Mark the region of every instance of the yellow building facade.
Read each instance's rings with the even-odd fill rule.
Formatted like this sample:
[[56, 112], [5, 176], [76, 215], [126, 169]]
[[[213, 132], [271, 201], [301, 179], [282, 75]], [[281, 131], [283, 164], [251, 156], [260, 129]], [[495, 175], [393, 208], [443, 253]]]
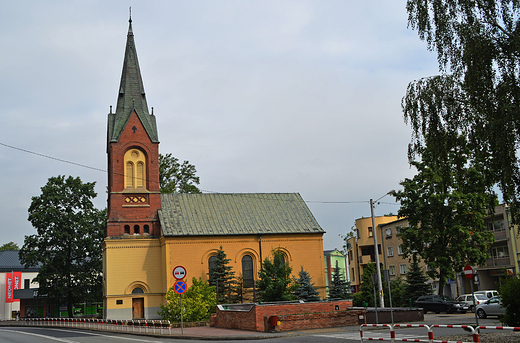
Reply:
[[236, 277], [243, 281], [245, 293], [251, 294], [262, 261], [266, 258], [271, 258], [273, 249], [282, 250], [286, 262], [292, 265], [294, 277], [302, 266], [311, 276], [322, 297], [326, 296], [323, 249], [323, 231], [298, 193], [160, 194], [158, 159], [159, 144], [155, 116], [148, 111], [130, 19], [122, 76], [116, 111], [108, 115], [107, 153], [109, 170], [108, 195], [108, 218], [103, 247], [104, 319], [157, 319], [161, 304], [165, 304], [165, 294], [174, 283], [173, 269], [179, 265], [186, 269], [186, 281], [189, 287], [193, 277], [208, 280], [210, 260], [221, 246], [229, 259]]

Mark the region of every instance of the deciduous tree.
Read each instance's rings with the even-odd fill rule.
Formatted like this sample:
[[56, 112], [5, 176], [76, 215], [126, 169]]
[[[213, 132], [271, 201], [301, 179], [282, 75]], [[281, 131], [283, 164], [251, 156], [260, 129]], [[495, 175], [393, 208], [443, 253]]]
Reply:
[[89, 183], [84, 183], [78, 178], [60, 176], [49, 178], [47, 184], [42, 187], [40, 195], [33, 197], [29, 210], [29, 220], [33, 226], [37, 230], [37, 234], [25, 236], [24, 244], [19, 253], [21, 263], [26, 267], [40, 266], [41, 270], [35, 279], [39, 284], [39, 293], [48, 295], [49, 299], [60, 304], [67, 304], [69, 316], [73, 316], [73, 306], [75, 302], [94, 301], [100, 301], [102, 297], [102, 255], [101, 244], [103, 240], [103, 232], [106, 221], [106, 211], [96, 209], [91, 201], [97, 196], [94, 190], [95, 182]]
[[505, 202], [513, 207], [514, 220], [518, 222], [518, 205], [520, 201], [520, 166], [518, 158], [518, 148], [520, 141], [520, 70], [519, 66], [520, 46], [520, 3], [516, 0], [407, 0], [408, 25], [417, 31], [420, 38], [426, 41], [428, 49], [437, 52], [440, 74], [411, 82], [402, 103], [405, 121], [410, 123], [413, 133], [409, 154], [410, 160], [421, 153], [422, 148], [427, 145], [434, 155], [443, 148], [444, 132], [461, 134], [468, 138], [468, 148], [472, 151], [471, 162], [479, 166], [488, 186], [499, 185]]
[[11, 242], [3, 244], [4, 245], [0, 246], [0, 251], [11, 250], [19, 250], [19, 248], [17, 244], [11, 241]]
[[434, 142], [436, 146], [443, 145], [437, 149], [430, 149], [429, 140], [421, 152], [421, 161], [411, 161], [412, 165], [417, 168], [417, 174], [411, 179], [406, 179], [400, 183], [404, 189], [394, 194], [401, 203], [398, 216], [408, 218], [408, 226], [401, 229], [396, 235], [403, 241], [402, 250], [406, 257], [417, 255], [428, 265], [428, 275], [433, 279], [439, 278], [440, 287], [439, 294], [443, 295], [443, 289], [448, 278], [454, 278], [454, 271], [460, 271], [465, 264], [482, 265], [489, 256], [489, 249], [494, 239], [494, 235], [485, 228], [484, 219], [488, 214], [487, 210], [496, 204], [496, 197], [492, 193], [479, 165], [474, 165], [470, 162], [473, 156], [466, 144], [465, 137], [456, 133], [445, 132], [442, 141]]
[[[182, 296], [182, 311], [183, 321], [190, 322], [195, 322], [207, 320], [209, 319], [209, 314], [215, 312], [216, 300], [215, 287], [209, 285], [200, 278], [196, 280], [195, 276], [192, 280], [192, 284]], [[171, 286], [166, 295], [166, 305], [160, 305], [161, 309], [158, 313], [163, 320], [168, 320], [172, 322], [181, 322], [181, 296], [175, 292], [174, 288]]]
[[161, 193], [202, 193], [197, 186], [200, 182], [200, 178], [196, 174], [196, 167], [188, 162], [190, 161], [185, 161], [181, 164], [177, 158], [168, 153], [167, 155], [159, 154], [159, 180]]

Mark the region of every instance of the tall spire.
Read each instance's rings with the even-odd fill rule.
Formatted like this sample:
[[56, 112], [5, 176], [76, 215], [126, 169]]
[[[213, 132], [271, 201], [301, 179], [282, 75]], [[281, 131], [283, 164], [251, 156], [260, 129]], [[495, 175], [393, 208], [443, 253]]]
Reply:
[[117, 142], [132, 112], [136, 112], [146, 130], [152, 142], [158, 142], [158, 137], [155, 116], [149, 114], [144, 87], [139, 66], [132, 27], [131, 10], [130, 8], [129, 26], [121, 79], [115, 114], [109, 115], [108, 142]]

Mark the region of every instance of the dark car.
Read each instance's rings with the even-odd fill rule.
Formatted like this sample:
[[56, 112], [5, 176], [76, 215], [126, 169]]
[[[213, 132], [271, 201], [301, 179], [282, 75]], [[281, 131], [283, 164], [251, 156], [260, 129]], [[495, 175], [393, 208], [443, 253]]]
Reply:
[[469, 310], [469, 306], [461, 302], [455, 300], [451, 298], [445, 296], [433, 295], [426, 295], [418, 298], [415, 302], [414, 306], [419, 308], [423, 308], [424, 313], [427, 313], [429, 311], [437, 313], [444, 312], [448, 313], [452, 313], [456, 312], [465, 313]]

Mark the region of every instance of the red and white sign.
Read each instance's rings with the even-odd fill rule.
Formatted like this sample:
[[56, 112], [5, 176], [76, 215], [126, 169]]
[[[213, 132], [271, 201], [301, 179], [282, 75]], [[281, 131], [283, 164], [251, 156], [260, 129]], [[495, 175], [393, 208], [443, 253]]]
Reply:
[[473, 277], [474, 271], [473, 273], [473, 269], [470, 265], [466, 265], [464, 268], [464, 273], [467, 279], [471, 279]]
[[184, 279], [186, 276], [186, 269], [182, 266], [178, 266], [173, 269], [173, 275], [175, 279], [180, 280]]
[[5, 302], [7, 303], [18, 302], [21, 300], [17, 299], [14, 299], [14, 290], [15, 290], [21, 289], [21, 284], [22, 272], [14, 272], [10, 273], [6, 273], [6, 289]]

